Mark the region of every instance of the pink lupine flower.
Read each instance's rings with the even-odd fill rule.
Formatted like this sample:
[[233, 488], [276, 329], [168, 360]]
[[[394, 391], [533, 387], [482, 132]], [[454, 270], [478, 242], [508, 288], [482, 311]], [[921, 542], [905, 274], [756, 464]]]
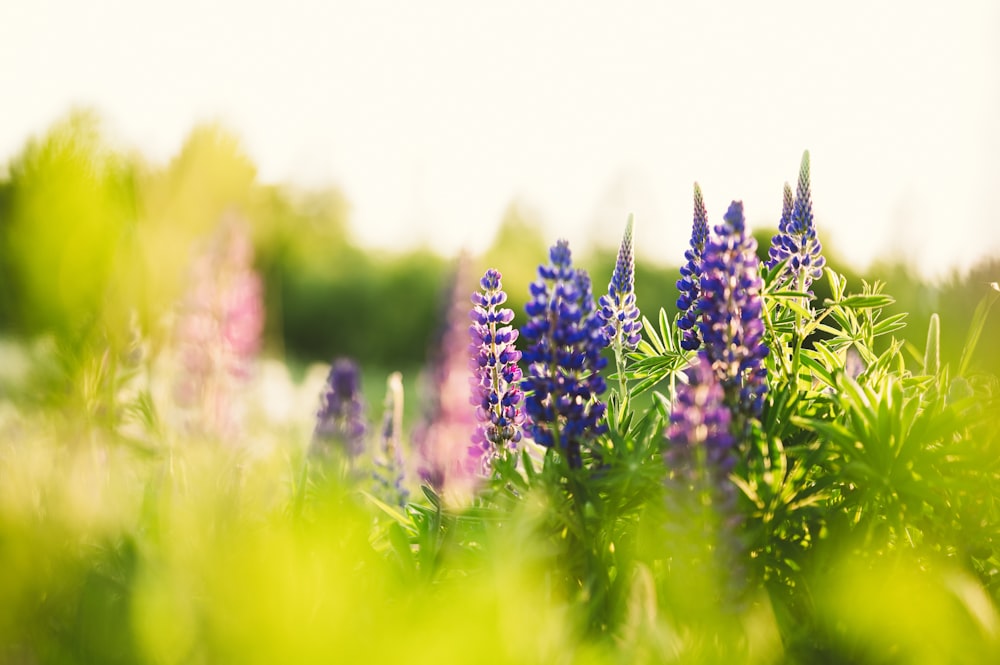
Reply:
[[474, 359], [468, 340], [468, 262], [463, 258], [459, 262], [453, 282], [445, 324], [439, 343], [433, 351], [427, 376], [427, 390], [430, 394], [422, 425], [414, 432], [414, 443], [418, 460], [418, 472], [423, 481], [440, 491], [446, 490], [461, 495], [471, 491], [480, 480], [482, 473], [482, 459], [469, 454], [469, 442], [478, 425], [474, 409], [469, 403], [469, 368]]
[[180, 304], [175, 329], [175, 342], [179, 356], [180, 372], [175, 385], [175, 397], [178, 404], [186, 409], [187, 425], [204, 434], [216, 436], [230, 436], [238, 430], [238, 388], [248, 377], [260, 344], [264, 321], [261, 280], [252, 268], [253, 250], [245, 225], [234, 217], [223, 221], [206, 248], [195, 257], [192, 264], [189, 289]]

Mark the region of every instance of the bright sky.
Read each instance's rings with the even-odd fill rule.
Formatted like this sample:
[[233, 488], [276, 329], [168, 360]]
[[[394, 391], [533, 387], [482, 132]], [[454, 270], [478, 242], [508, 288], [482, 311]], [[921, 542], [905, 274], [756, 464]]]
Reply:
[[1000, 184], [1000, 4], [992, 0], [907, 0], [820, 2], [573, 2], [436, 0], [275, 2], [262, 0], [77, 1], [34, 0], [0, 5], [0, 161], [5, 162], [75, 104], [96, 107], [123, 143], [165, 163], [198, 121], [220, 119], [241, 136], [264, 181], [338, 185], [350, 200], [355, 237], [371, 245], [394, 247], [425, 240], [445, 253], [487, 246], [506, 206], [515, 199], [541, 218], [548, 241], [563, 237], [584, 248], [596, 231], [601, 243], [616, 244], [628, 212], [635, 212], [638, 253], [648, 259], [677, 264], [690, 234], [692, 181], [700, 181], [712, 220], [718, 220], [731, 199], [743, 199], [750, 225], [776, 225], [783, 182], [795, 180], [802, 150], [811, 150], [814, 206], [821, 239], [861, 268], [876, 255], [892, 250], [935, 275], [1000, 251], [1000, 215], [993, 199]]

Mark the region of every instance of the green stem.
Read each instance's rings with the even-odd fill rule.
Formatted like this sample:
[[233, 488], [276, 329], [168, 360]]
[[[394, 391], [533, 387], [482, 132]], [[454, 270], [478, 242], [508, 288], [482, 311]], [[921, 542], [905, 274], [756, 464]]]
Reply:
[[[553, 408], [554, 416], [554, 422], [550, 424], [553, 437], [553, 448], [559, 451], [559, 454], [567, 458], [568, 451], [563, 451], [560, 446], [560, 426], [558, 413], [554, 411], [559, 396], [554, 389], [549, 396]], [[558, 371], [558, 364], [556, 358], [557, 354], [553, 353], [549, 366], [549, 376], [553, 381], [553, 385], [555, 385], [555, 378]], [[555, 309], [550, 306], [549, 319], [549, 334], [556, 329], [558, 322]]]
[[627, 391], [625, 373], [625, 361], [622, 340], [622, 332], [619, 330], [615, 340], [615, 355], [618, 379], [619, 383], [620, 409], [620, 415], [624, 410], [627, 398]]
[[[791, 377], [793, 394], [798, 392], [800, 361], [800, 355], [803, 341], [802, 326], [802, 316], [801, 312], [797, 310], [795, 314], [796, 320], [794, 334], [794, 342]], [[801, 272], [797, 276], [796, 288], [800, 292], [804, 290], [803, 276]], [[804, 297], [802, 300], [803, 307], [808, 307], [808, 301]]]

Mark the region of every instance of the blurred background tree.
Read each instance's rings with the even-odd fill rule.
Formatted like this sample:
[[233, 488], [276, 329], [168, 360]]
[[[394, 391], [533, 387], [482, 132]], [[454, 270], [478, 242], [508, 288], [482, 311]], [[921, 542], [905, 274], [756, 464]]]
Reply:
[[[40, 138], [29, 140], [0, 181], [0, 328], [7, 334], [31, 339], [47, 333], [75, 345], [99, 332], [103, 342], [127, 335], [129, 318], [136, 314], [143, 331], [155, 344], [188, 276], [189, 259], [227, 214], [236, 214], [248, 221], [254, 239], [257, 267], [266, 284], [266, 352], [298, 365], [346, 354], [383, 369], [412, 368], [423, 364], [437, 328], [453, 263], [425, 248], [402, 253], [369, 252], [349, 237], [349, 202], [336, 187], [306, 191], [288, 186], [258, 183], [256, 169], [237, 136], [216, 123], [194, 128], [175, 157], [165, 167], [145, 162], [142, 157], [116, 149], [109, 141], [95, 112], [73, 111]], [[865, 272], [867, 280], [882, 279], [897, 301], [893, 310], [910, 312], [906, 336], [916, 349], [922, 349], [931, 312], [942, 316], [942, 362], [956, 363], [974, 307], [990, 283], [1000, 278], [1000, 260], [994, 259], [939, 283], [929, 283], [899, 263], [878, 263]], [[507, 209], [491, 246], [472, 263], [479, 274], [487, 267], [499, 268], [514, 312], [521, 318], [529, 284], [555, 238], [544, 239], [537, 216], [524, 203], [514, 202]], [[636, 288], [640, 309], [652, 319], [661, 305], [673, 316], [678, 268], [637, 260]], [[616, 246], [585, 251], [574, 247], [576, 263], [591, 270], [596, 295], [603, 293], [614, 266]], [[975, 362], [983, 369], [1000, 374], [1000, 348], [987, 342], [1000, 336], [1000, 317], [990, 318]], [[860, 290], [860, 277], [827, 247], [828, 263]], [[774, 229], [756, 229], [760, 255], [765, 258]], [[829, 296], [825, 280], [813, 285], [818, 299]]]
[[100, 322], [106, 311], [109, 293], [117, 286], [113, 278], [124, 250], [128, 248], [135, 230], [136, 210], [135, 168], [104, 143], [98, 118], [93, 113], [75, 112], [55, 125], [43, 139], [30, 141], [9, 166], [9, 179], [4, 182], [0, 218], [0, 270], [4, 283], [0, 304], [4, 326], [12, 332], [30, 336], [50, 331], [63, 337], [80, 337]]

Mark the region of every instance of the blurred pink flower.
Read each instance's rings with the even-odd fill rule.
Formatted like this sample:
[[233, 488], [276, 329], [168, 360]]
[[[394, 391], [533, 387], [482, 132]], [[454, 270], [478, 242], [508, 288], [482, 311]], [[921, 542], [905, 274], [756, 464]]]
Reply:
[[469, 403], [469, 369], [473, 356], [468, 340], [469, 314], [468, 295], [472, 290], [469, 286], [471, 276], [467, 258], [463, 256], [459, 260], [448, 297], [448, 306], [443, 330], [438, 343], [432, 351], [425, 379], [425, 391], [430, 396], [424, 410], [424, 420], [414, 431], [413, 437], [420, 477], [437, 491], [462, 496], [471, 492], [482, 478], [482, 461], [480, 456], [469, 456], [469, 442], [478, 425], [474, 409]]
[[205, 249], [196, 256], [192, 263], [188, 290], [181, 302], [175, 327], [175, 338], [180, 372], [175, 384], [175, 400], [187, 410], [188, 425], [203, 434], [228, 437], [238, 430], [238, 396], [240, 384], [248, 378], [253, 361], [259, 349], [264, 322], [263, 289], [260, 277], [253, 271], [253, 248], [245, 223], [234, 217], [226, 217], [222, 222]]

